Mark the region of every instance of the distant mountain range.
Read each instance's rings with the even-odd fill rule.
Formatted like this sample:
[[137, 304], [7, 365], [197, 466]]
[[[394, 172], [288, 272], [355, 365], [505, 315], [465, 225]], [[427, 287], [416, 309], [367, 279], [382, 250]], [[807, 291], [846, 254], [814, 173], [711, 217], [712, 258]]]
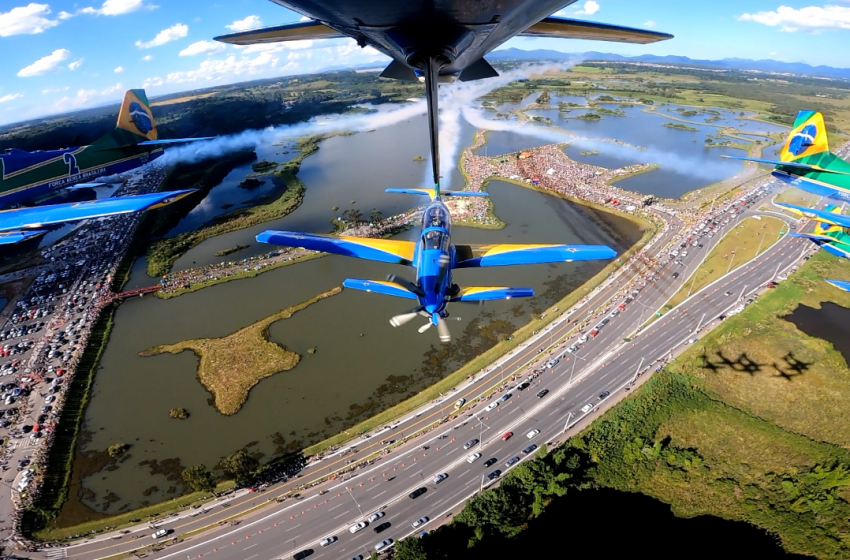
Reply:
[[844, 79], [850, 79], [850, 68], [836, 68], [828, 66], [813, 66], [803, 63], [793, 63], [770, 60], [754, 60], [735, 58], [728, 58], [720, 60], [697, 60], [682, 56], [668, 56], [643, 55], [632, 57], [627, 57], [622, 55], [592, 51], [583, 53], [566, 53], [558, 51], [541, 49], [535, 50], [525, 50], [512, 48], [495, 51], [486, 56], [488, 60], [567, 60], [579, 57], [585, 60], [596, 60], [657, 63], [661, 64], [688, 65], [715, 68], [742, 70], [753, 70], [765, 72], [784, 73]]

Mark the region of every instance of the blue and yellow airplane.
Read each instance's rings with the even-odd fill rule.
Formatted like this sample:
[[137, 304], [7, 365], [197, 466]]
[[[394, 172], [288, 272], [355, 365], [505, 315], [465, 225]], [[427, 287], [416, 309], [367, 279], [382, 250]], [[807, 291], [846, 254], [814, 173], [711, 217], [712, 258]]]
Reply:
[[831, 205], [827, 205], [824, 210], [815, 209], [784, 203], [777, 203], [777, 205], [783, 207], [800, 216], [812, 219], [817, 222], [813, 233], [791, 233], [792, 236], [806, 238], [812, 241], [824, 250], [837, 256], [850, 259], [850, 236], [845, 232], [845, 228], [850, 228], [850, 216], [843, 215], [841, 208]]
[[827, 282], [840, 289], [846, 291], [850, 292], [850, 281], [831, 280], [827, 280]]
[[[290, 247], [296, 247], [370, 260], [412, 266], [417, 270], [415, 283], [390, 274], [386, 281], [347, 279], [343, 282], [344, 287], [419, 301], [416, 307], [391, 319], [391, 326], [398, 327], [420, 316], [430, 319], [418, 332], [425, 332], [433, 325], [437, 327], [441, 342], [449, 342], [451, 337], [444, 319], [449, 316], [447, 304], [453, 302], [480, 302], [533, 296], [532, 288], [498, 287], [475, 287], [461, 288], [452, 282], [452, 269], [606, 259], [615, 258], [616, 252], [609, 247], [601, 245], [492, 244], [480, 246], [451, 244], [451, 213], [441, 199], [441, 192], [436, 189], [387, 189], [388, 192], [429, 195], [432, 201], [423, 212], [420, 238], [418, 242], [411, 241], [346, 237], [270, 230], [260, 233], [256, 239], [261, 242]], [[444, 192], [442, 196], [488, 196], [484, 193], [466, 191]]]
[[780, 153], [780, 161], [726, 155], [720, 156], [732, 159], [737, 159], [775, 165], [772, 175], [786, 183], [812, 193], [850, 202], [850, 164], [837, 155], [829, 151], [827, 133], [822, 113], [803, 109], [798, 113], [792, 128]]

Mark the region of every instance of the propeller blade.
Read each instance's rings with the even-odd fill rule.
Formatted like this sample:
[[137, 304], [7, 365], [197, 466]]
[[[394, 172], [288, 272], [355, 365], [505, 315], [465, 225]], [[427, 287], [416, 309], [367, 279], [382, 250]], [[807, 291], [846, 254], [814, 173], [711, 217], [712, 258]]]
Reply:
[[389, 274], [387, 277], [387, 281], [395, 283], [404, 287], [413, 293], [420, 297], [424, 297], [425, 295], [421, 288], [415, 284], [409, 281], [394, 274]]
[[398, 327], [403, 325], [409, 322], [419, 316], [419, 311], [411, 312], [394, 316], [390, 319], [390, 324], [394, 327]]
[[429, 329], [432, 325], [432, 324], [430, 321], [418, 329], [419, 334], [420, 333], [423, 333]]
[[437, 327], [439, 338], [442, 343], [447, 343], [451, 341], [451, 336], [447, 325], [444, 319], [435, 313], [435, 315], [437, 322]]

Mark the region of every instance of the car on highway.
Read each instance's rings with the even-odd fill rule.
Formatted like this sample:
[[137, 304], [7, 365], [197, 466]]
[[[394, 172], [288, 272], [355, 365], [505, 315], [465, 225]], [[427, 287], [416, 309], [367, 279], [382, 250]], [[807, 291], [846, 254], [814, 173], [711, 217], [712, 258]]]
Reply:
[[732, 292], [727, 290], [724, 294], [725, 296], [729, 296], [733, 293]]
[[485, 468], [491, 466], [497, 462], [497, 459], [495, 458], [491, 458], [484, 462], [484, 464]]
[[378, 511], [369, 516], [366, 521], [369, 523], [373, 522], [385, 516], [387, 514], [386, 513], [382, 511]]
[[674, 272], [672, 276], [674, 278], [678, 278], [680, 274], [678, 273], [680, 272]]
[[479, 443], [479, 439], [473, 439], [464, 444], [463, 449], [467, 450]]
[[432, 481], [434, 484], [438, 484], [450, 476], [446, 473], [440, 473], [434, 477]]
[[389, 547], [394, 543], [393, 539], [387, 539], [380, 542], [375, 545], [375, 551], [378, 552], [384, 550]]
[[536, 444], [530, 444], [530, 445], [523, 449], [522, 452], [525, 456], [531, 453], [538, 448]]
[[455, 402], [454, 408], [457, 409], [461, 408], [465, 403], [467, 401], [463, 398], [459, 399]]
[[505, 467], [510, 467], [518, 462], [519, 462], [520, 458], [518, 456], [514, 456], [507, 461], [506, 460]]
[[610, 395], [610, 392], [606, 390], [607, 391], [603, 391], [599, 396], [600, 401]]
[[359, 554], [358, 554], [349, 559], [350, 560], [363, 560], [363, 555]]
[[690, 344], [692, 344], [698, 341], [698, 338], [692, 338], [688, 340], [689, 345]]
[[502, 439], [503, 441], [507, 441], [509, 439], [514, 435], [513, 432], [505, 432], [507, 433], [503, 434]]
[[522, 383], [517, 387], [518, 392], [519, 391], [521, 391], [529, 387], [530, 385], [531, 384], [527, 381]]
[[389, 522], [385, 522], [383, 523], [378, 525], [373, 528], [374, 533], [380, 533], [387, 529], [391, 527], [391, 523]]
[[305, 549], [294, 554], [293, 557], [294, 560], [302, 560], [313, 554], [315, 552], [311, 549]]
[[325, 547], [326, 547], [333, 543], [337, 541], [339, 539], [335, 536], [328, 536], [319, 542], [320, 546]]
[[497, 469], [487, 475], [488, 480], [493, 480], [501, 475], [501, 471]]
[[162, 538], [168, 535], [169, 531], [170, 530], [164, 529], [159, 529], [151, 535], [152, 538], [157, 539]]
[[608, 316], [612, 318], [615, 317], [619, 314], [620, 310], [619, 309], [614, 309]]
[[505, 402], [509, 400], [512, 396], [512, 394], [511, 393], [507, 393], [498, 400], [501, 402]]
[[531, 439], [540, 433], [540, 430], [538, 429], [534, 429], [527, 433], [526, 437], [529, 439]]
[[368, 526], [368, 522], [366, 521], [362, 521], [358, 523], [349, 527], [349, 532], [353, 534], [358, 532]]
[[581, 411], [585, 413], [586, 413], [592, 409], [593, 408], [593, 404], [591, 403], [592, 404], [588, 404], [581, 408]]
[[588, 339], [588, 335], [585, 334], [580, 337], [577, 342], [580, 344], [582, 344], [586, 343]]
[[539, 391], [536, 396], [539, 398], [541, 398], [545, 396], [549, 393], [549, 390], [548, 389], [544, 389], [540, 391]]
[[412, 525], [413, 528], [417, 528], [429, 522], [429, 517], [425, 516], [424, 516], [413, 522]]
[[422, 487], [415, 490], [409, 494], [409, 498], [414, 499], [418, 498], [418, 497], [427, 492], [427, 488], [426, 487]]
[[479, 459], [483, 456], [479, 453], [475, 453], [470, 455], [466, 459], [469, 464], [473, 463]]
[[589, 336], [592, 337], [593, 337], [597, 336], [600, 331], [599, 328], [594, 328], [589, 332]]
[[559, 363], [559, 360], [557, 359], [552, 359], [547, 362], [547, 368], [552, 368]]
[[495, 401], [487, 406], [486, 408], [485, 406], [485, 411], [491, 411], [497, 407], [499, 403], [499, 401]]

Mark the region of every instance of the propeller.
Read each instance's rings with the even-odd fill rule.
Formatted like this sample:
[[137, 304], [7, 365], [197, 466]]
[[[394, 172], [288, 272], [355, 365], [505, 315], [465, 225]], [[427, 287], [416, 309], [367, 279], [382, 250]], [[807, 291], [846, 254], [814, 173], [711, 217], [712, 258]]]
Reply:
[[405, 288], [419, 297], [424, 297], [425, 295], [421, 288], [417, 285], [410, 281], [400, 277], [394, 274], [390, 274], [386, 277], [388, 282], [395, 283]]
[[409, 322], [418, 316], [428, 316], [427, 313], [424, 313], [424, 306], [419, 306], [412, 309], [405, 313], [401, 314], [395, 316], [390, 319], [390, 324], [394, 327], [398, 327], [405, 324]]
[[444, 319], [437, 313], [433, 313], [431, 316], [431, 320], [417, 330], [419, 333], [423, 333], [430, 329], [432, 325], [436, 323], [439, 338], [442, 343], [447, 343], [451, 341], [451, 336], [447, 325]]

